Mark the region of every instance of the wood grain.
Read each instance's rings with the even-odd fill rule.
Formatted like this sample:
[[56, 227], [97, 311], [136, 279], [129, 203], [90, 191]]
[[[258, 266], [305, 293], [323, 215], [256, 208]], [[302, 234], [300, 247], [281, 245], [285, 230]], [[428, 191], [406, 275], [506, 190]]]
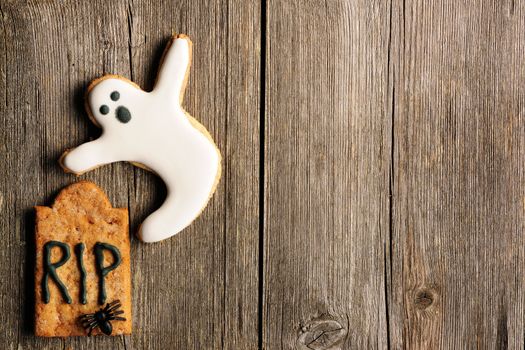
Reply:
[[263, 345], [264, 349], [353, 349], [386, 348], [388, 344], [385, 291], [385, 247], [389, 232], [388, 207], [390, 144], [389, 86], [388, 73], [389, 3], [382, 1], [286, 1], [270, 0], [267, 5], [266, 102], [265, 137], [265, 192]]
[[[257, 305], [259, 224], [258, 215], [258, 161], [252, 156], [259, 153], [259, 82], [260, 4], [239, 1], [160, 1], [153, 3], [147, 1], [31, 2], [1, 2], [0, 48], [1, 78], [0, 83], [2, 126], [0, 132], [2, 145], [0, 203], [1, 237], [8, 244], [0, 250], [2, 282], [0, 291], [0, 343], [6, 348], [141, 349], [249, 348], [249, 344], [257, 344]], [[32, 205], [50, 203], [60, 188], [76, 179], [60, 170], [57, 159], [63, 150], [98, 136], [99, 132], [89, 121], [83, 108], [83, 93], [89, 81], [103, 74], [114, 73], [133, 79], [145, 89], [151, 89], [162, 50], [172, 32], [188, 33], [194, 42], [194, 59], [185, 99], [186, 109], [208, 128], [223, 153], [223, 177], [217, 192], [202, 215], [190, 228], [164, 243], [148, 245], [132, 240], [133, 308], [133, 336], [117, 338], [100, 337], [44, 340], [32, 336], [32, 244], [34, 238]], [[152, 174], [127, 164], [112, 164], [95, 170], [81, 177], [94, 181], [106, 190], [114, 207], [129, 207], [132, 231], [136, 231], [140, 222], [161, 203], [165, 191], [161, 182]]]
[[393, 218], [392, 291], [390, 322], [393, 348], [424, 349], [513, 349], [524, 348], [524, 214], [525, 177], [523, 163], [525, 153], [524, 92], [525, 71], [524, 28], [525, 3], [517, 1], [463, 1], [447, 0], [431, 2], [415, 1], [394, 1], [392, 61], [395, 78]]

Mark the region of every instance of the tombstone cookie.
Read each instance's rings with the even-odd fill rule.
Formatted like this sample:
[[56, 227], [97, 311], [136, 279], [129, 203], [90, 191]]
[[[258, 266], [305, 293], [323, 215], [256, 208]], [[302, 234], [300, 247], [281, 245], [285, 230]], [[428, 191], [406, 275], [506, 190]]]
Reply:
[[134, 83], [122, 77], [114, 75], [107, 75], [93, 81], [88, 88], [86, 103], [87, 112], [93, 122], [104, 129], [101, 137], [71, 150], [66, 151], [61, 158], [61, 165], [67, 171], [79, 175], [99, 166], [113, 162], [126, 161], [153, 171], [163, 179], [167, 188], [167, 197], [161, 207], [147, 217], [139, 230], [139, 238], [146, 242], [153, 242], [162, 240], [176, 234], [189, 225], [202, 211], [215, 190], [220, 177], [221, 167], [221, 156], [208, 131], [182, 108], [181, 104], [191, 62], [192, 44], [186, 35], [174, 35], [164, 52], [154, 89], [150, 92], [143, 91]]
[[102, 334], [119, 335], [131, 333], [131, 299], [130, 246], [128, 228], [128, 211], [123, 208], [113, 208], [103, 191], [92, 182], [82, 181], [64, 188], [56, 198], [52, 207], [36, 206], [36, 272], [35, 276], [36, 306], [35, 332], [37, 336], [59, 337]]

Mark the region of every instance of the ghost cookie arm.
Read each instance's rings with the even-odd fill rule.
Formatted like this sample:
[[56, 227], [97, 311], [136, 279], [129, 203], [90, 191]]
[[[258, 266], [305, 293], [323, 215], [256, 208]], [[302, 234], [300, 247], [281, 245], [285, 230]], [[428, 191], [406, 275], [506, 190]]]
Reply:
[[164, 52], [160, 68], [158, 74], [155, 86], [154, 91], [160, 94], [165, 94], [179, 102], [182, 101], [190, 65], [192, 50], [192, 44], [189, 38], [185, 34], [180, 34], [174, 36]]
[[75, 174], [80, 175], [99, 166], [117, 161], [119, 160], [116, 154], [113, 153], [108, 141], [103, 138], [97, 139], [97, 140], [85, 143], [73, 149], [66, 151], [61, 157], [59, 162], [66, 172], [70, 172]]

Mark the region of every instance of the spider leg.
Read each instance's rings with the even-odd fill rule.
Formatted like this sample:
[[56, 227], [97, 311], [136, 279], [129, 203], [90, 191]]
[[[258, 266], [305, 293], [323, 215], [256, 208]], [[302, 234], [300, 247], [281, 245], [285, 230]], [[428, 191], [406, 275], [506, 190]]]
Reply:
[[119, 300], [116, 300], [110, 303], [107, 303], [105, 307], [104, 307], [102, 311], [107, 312], [114, 306], [112, 305], [114, 305], [120, 302]]
[[110, 316], [114, 316], [119, 315], [124, 313], [124, 311], [122, 310], [113, 310], [115, 311], [111, 311], [109, 314]]
[[85, 319], [81, 320], [81, 322], [84, 326], [84, 324], [89, 324], [96, 321], [96, 319], [94, 318], [88, 318], [90, 319]]
[[118, 300], [114, 300], [113, 302], [106, 304], [111, 307], [115, 305], [120, 303], [120, 300], [116, 299]]
[[92, 319], [87, 319], [82, 321], [83, 324], [91, 324], [92, 322], [96, 322], [96, 319], [94, 318], [90, 318]]
[[82, 321], [82, 325], [89, 325], [94, 322], [96, 322], [96, 320], [94, 319], [90, 319], [92, 320], [86, 320]]
[[86, 314], [79, 317], [80, 320], [90, 319], [94, 318], [94, 314]]
[[117, 316], [112, 316], [108, 318], [108, 321], [114, 320], [121, 321], [126, 321], [126, 318]]
[[92, 332], [95, 328], [97, 328], [96, 322], [95, 325], [93, 325], [89, 327], [88, 336], [91, 336]]
[[116, 301], [110, 304], [107, 305], [110, 307], [105, 310], [106, 312], [110, 312], [119, 308], [122, 306], [120, 302], [120, 300], [116, 300]]
[[89, 324], [94, 321], [96, 320], [93, 319], [88, 319], [84, 320], [81, 320], [81, 323], [82, 325]]
[[120, 303], [119, 305], [115, 305], [117, 306], [111, 308], [105, 311], [108, 313], [112, 312], [119, 309], [121, 307]]
[[97, 326], [97, 322], [98, 321], [94, 320], [89, 323], [84, 323], [83, 326], [85, 329], [92, 327], [96, 327]]

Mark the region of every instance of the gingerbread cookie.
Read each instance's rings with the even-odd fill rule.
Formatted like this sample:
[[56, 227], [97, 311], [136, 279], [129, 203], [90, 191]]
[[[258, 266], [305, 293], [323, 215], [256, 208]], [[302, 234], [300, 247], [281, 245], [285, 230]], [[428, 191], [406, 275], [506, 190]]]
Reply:
[[36, 272], [35, 276], [36, 298], [36, 313], [35, 332], [37, 336], [58, 337], [87, 335], [104, 333], [110, 335], [130, 334], [132, 326], [131, 303], [130, 248], [128, 228], [128, 209], [113, 208], [103, 191], [91, 182], [82, 181], [64, 188], [57, 197], [52, 207], [36, 206]]
[[88, 113], [92, 121], [103, 128], [103, 134], [99, 139], [84, 144], [74, 149], [66, 151], [61, 158], [61, 165], [65, 170], [78, 175], [105, 164], [120, 161], [126, 161], [153, 171], [163, 179], [167, 188], [167, 197], [162, 205], [143, 222], [139, 231], [139, 238], [145, 242], [156, 242], [172, 236], [184, 229], [200, 214], [215, 190], [220, 177], [221, 167], [221, 156], [208, 131], [184, 110], [181, 105], [190, 65], [192, 49], [192, 43], [186, 35], [174, 35], [167, 47], [163, 57], [154, 89], [150, 92], [143, 91], [134, 83], [120, 76], [108, 75], [93, 81], [88, 88], [86, 103]]

